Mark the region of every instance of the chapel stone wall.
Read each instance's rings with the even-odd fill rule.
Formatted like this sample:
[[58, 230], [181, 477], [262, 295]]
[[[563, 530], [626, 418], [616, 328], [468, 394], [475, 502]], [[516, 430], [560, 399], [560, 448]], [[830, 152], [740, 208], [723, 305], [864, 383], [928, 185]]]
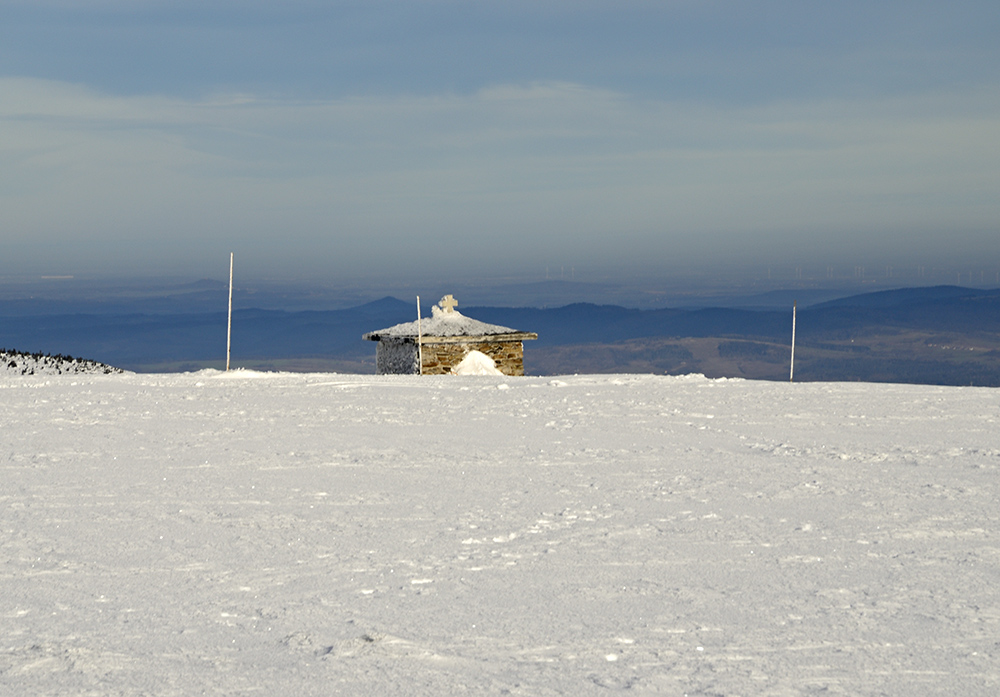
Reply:
[[524, 376], [523, 353], [523, 341], [472, 341], [470, 342], [431, 344], [423, 344], [423, 375], [450, 374], [453, 367], [457, 366], [471, 350], [476, 350], [482, 352], [491, 358], [502, 373], [513, 376]]

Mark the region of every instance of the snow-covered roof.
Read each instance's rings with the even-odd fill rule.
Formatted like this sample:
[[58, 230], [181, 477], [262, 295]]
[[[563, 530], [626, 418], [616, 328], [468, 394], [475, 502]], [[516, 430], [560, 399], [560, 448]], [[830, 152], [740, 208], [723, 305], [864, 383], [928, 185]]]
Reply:
[[[418, 338], [418, 331], [424, 337], [446, 337], [450, 338], [491, 336], [507, 338], [511, 340], [534, 339], [537, 335], [498, 325], [485, 323], [463, 315], [446, 304], [442, 307], [436, 306], [432, 307], [432, 316], [421, 321], [419, 328], [417, 320], [364, 334], [362, 338], [366, 340], [377, 341], [384, 339], [393, 339]], [[450, 295], [441, 301], [450, 300]]]
[[[447, 313], [441, 313], [421, 321], [419, 331], [425, 337], [453, 337], [478, 336], [516, 335], [525, 333], [506, 327], [482, 322], [465, 316], [457, 311]], [[414, 321], [363, 334], [363, 339], [378, 341], [384, 338], [416, 338], [418, 334], [418, 321]]]

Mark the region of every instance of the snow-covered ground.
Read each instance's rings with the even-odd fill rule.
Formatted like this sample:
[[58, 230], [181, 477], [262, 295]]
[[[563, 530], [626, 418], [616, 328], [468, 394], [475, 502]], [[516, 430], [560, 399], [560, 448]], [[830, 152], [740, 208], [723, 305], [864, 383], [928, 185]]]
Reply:
[[582, 376], [551, 378], [208, 374], [0, 377], [0, 694], [601, 695], [620, 691], [643, 695], [994, 695], [1000, 693], [1000, 394], [994, 389], [872, 384], [796, 384], [647, 376]]

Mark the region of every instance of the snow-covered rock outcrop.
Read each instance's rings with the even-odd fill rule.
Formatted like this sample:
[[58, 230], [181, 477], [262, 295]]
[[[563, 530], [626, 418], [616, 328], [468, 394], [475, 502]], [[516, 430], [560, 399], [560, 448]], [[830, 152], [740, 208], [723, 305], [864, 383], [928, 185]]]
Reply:
[[34, 353], [25, 353], [12, 350], [0, 349], [0, 374], [32, 375], [75, 374], [85, 373], [90, 374], [103, 374], [124, 373], [125, 371], [99, 362], [58, 354], [54, 356], [48, 354]]

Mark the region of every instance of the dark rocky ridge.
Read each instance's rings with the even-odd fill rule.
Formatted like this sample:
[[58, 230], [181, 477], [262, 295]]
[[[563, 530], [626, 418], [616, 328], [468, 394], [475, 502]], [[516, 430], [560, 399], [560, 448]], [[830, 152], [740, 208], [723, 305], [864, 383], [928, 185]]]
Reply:
[[0, 349], [0, 374], [27, 375], [78, 374], [119, 374], [127, 372], [121, 369], [91, 360], [76, 358], [59, 354], [54, 355], [38, 353], [26, 353], [14, 350]]

